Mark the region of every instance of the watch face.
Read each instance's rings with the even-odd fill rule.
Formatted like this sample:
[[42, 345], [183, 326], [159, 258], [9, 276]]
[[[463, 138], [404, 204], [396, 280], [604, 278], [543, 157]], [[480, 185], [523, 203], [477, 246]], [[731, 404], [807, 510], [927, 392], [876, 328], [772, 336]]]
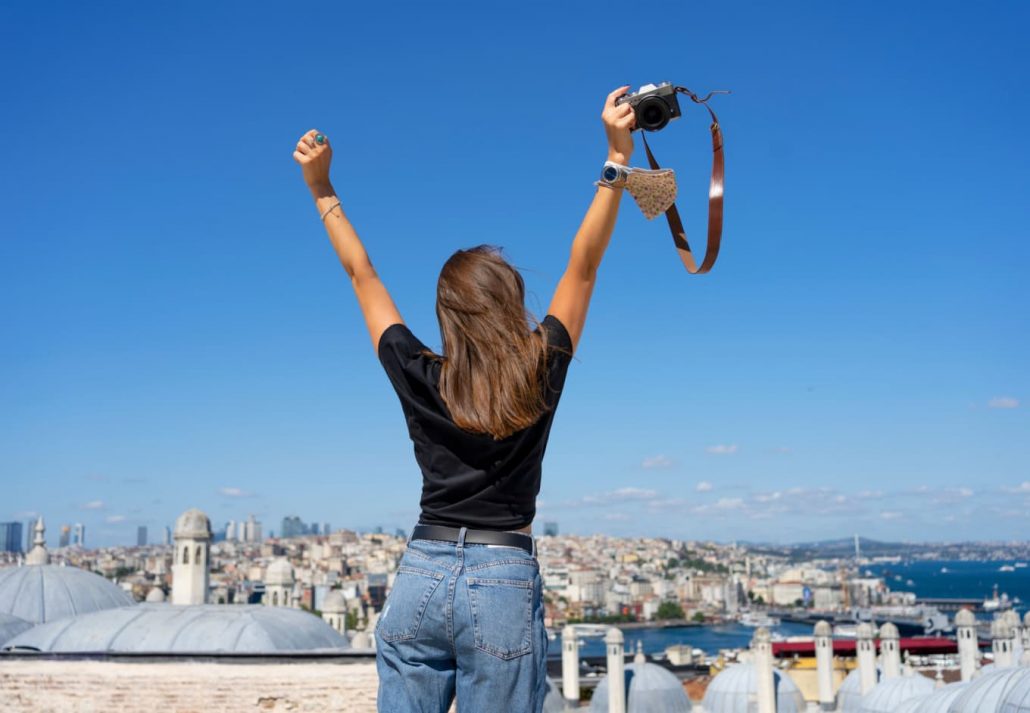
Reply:
[[619, 170], [612, 166], [606, 166], [603, 171], [602, 175], [605, 181], [615, 181], [619, 174]]

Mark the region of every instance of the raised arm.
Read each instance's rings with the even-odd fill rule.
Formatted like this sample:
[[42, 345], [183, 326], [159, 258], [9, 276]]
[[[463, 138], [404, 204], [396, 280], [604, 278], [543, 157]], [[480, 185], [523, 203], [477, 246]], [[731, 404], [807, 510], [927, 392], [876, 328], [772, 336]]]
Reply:
[[[570, 258], [564, 274], [560, 279], [548, 311], [560, 320], [567, 328], [575, 350], [584, 325], [598, 270], [615, 225], [623, 187], [599, 186], [572, 243]], [[601, 117], [608, 137], [608, 159], [627, 166], [633, 150], [633, 143], [630, 132], [635, 127], [635, 116], [630, 104], [614, 105], [615, 99], [628, 91], [628, 84], [608, 94]]]
[[298, 142], [292, 157], [301, 165], [304, 180], [310, 190], [319, 214], [323, 219], [330, 240], [342, 265], [350, 278], [368, 327], [374, 350], [378, 349], [380, 338], [385, 329], [393, 323], [404, 322], [391, 297], [378, 276], [359, 237], [345, 214], [329, 178], [329, 171], [332, 153], [328, 138], [313, 129], [304, 134]]

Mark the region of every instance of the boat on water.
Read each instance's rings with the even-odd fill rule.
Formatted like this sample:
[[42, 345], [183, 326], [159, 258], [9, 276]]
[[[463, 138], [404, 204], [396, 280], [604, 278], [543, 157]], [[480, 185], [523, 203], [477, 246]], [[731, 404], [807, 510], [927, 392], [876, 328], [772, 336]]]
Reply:
[[835, 638], [845, 638], [852, 639], [857, 638], [857, 624], [837, 624], [832, 627], [832, 636]]
[[763, 612], [757, 612], [747, 611], [742, 613], [738, 621], [741, 625], [752, 627], [771, 627], [780, 625], [780, 619]]
[[940, 569], [940, 572], [943, 573], [948, 573], [949, 571], [950, 570], [946, 567], [942, 566]]
[[1011, 565], [1001, 565], [1003, 566], [999, 567], [999, 572], [1013, 572], [1015, 571], [1015, 567]]
[[1028, 566], [1026, 562], [1015, 562], [1014, 565], [1015, 568], [1024, 568]]

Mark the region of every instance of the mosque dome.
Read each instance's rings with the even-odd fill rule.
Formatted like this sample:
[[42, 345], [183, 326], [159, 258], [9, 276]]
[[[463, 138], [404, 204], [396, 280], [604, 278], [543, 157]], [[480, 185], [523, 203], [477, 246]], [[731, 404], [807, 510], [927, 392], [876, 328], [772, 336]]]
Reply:
[[342, 592], [336, 588], [329, 591], [324, 600], [321, 611], [324, 613], [332, 613], [334, 614], [346, 612], [346, 604]]
[[954, 626], [976, 626], [976, 617], [968, 608], [963, 608], [954, 616]]
[[0, 569], [0, 614], [9, 614], [34, 624], [38, 624], [66, 617], [117, 607], [136, 604], [131, 596], [120, 588], [100, 575], [73, 566], [33, 565]]
[[154, 587], [147, 594], [145, 601], [149, 603], [160, 603], [166, 601], [166, 596], [163, 590], [159, 587]]
[[1023, 675], [1017, 679], [1012, 681], [1012, 685], [1004, 692], [997, 713], [1030, 713], [1030, 669], [1022, 668]]
[[0, 613], [0, 645], [29, 629], [32, 628], [33, 624], [18, 617], [8, 614]]
[[174, 532], [174, 538], [211, 539], [212, 535], [212, 531], [210, 521], [206, 514], [198, 509], [194, 508], [186, 511], [180, 515], [176, 521]]
[[547, 688], [544, 701], [543, 709], [543, 713], [562, 713], [566, 710], [565, 701], [558, 687], [549, 676], [546, 680]]
[[[838, 689], [836, 696], [837, 705], [836, 710], [842, 713], [859, 713], [862, 704], [861, 681], [861, 674], [860, 669], [856, 667], [846, 676]], [[877, 682], [882, 680], [883, 674], [881, 666], [877, 665], [875, 669], [875, 678]]]
[[967, 682], [956, 682], [940, 688], [935, 688], [934, 692], [928, 696], [920, 696], [910, 699], [899, 705], [895, 713], [948, 713], [950, 703], [964, 690]]
[[280, 586], [292, 586], [294, 583], [294, 571], [292, 566], [286, 558], [279, 558], [270, 563], [266, 570], [264, 581], [265, 585]]
[[934, 682], [925, 676], [917, 673], [911, 675], [899, 676], [882, 680], [862, 698], [860, 709], [861, 713], [896, 713], [901, 704], [908, 700], [924, 698], [934, 692], [935, 688]]
[[7, 642], [4, 648], [35, 650], [44, 652], [139, 653], [250, 653], [272, 654], [279, 652], [335, 652], [349, 648], [348, 640], [319, 618], [301, 610], [250, 605], [195, 605], [175, 607], [155, 604], [141, 604], [85, 614], [69, 620], [37, 626]]
[[[704, 696], [702, 706], [705, 713], [747, 713], [754, 710], [753, 700], [758, 688], [754, 663], [737, 663], [729, 666], [715, 677], [709, 684]], [[799, 690], [790, 677], [778, 669], [773, 668], [776, 711], [780, 713], [800, 713], [805, 710], [805, 703]]]
[[832, 637], [832, 628], [829, 622], [825, 620], [820, 620], [815, 624], [814, 631], [814, 636], [819, 637]]
[[350, 642], [352, 647], [355, 649], [367, 649], [372, 648], [372, 640], [368, 633], [363, 631], [355, 632]]
[[[644, 661], [637, 660], [625, 666], [625, 678], [627, 683], [626, 700], [626, 713], [690, 713], [692, 706], [678, 678], [671, 672], [659, 665]], [[589, 708], [592, 713], [608, 713], [608, 676], [603, 676], [598, 681]], [[722, 713], [715, 709], [711, 709], [711, 713]]]
[[999, 713], [1001, 703], [1011, 691], [1015, 691], [1021, 683], [1025, 683], [1030, 674], [1030, 669], [1017, 667], [1003, 667], [982, 675], [967, 684], [962, 691], [952, 702], [948, 708], [948, 713]]

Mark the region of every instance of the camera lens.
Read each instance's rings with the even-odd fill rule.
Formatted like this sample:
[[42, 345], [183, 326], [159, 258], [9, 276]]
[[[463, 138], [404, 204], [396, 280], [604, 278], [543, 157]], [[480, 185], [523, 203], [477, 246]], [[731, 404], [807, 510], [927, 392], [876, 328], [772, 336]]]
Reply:
[[655, 131], [664, 127], [669, 121], [671, 117], [671, 113], [668, 106], [661, 98], [655, 97], [649, 97], [639, 103], [636, 113], [638, 126], [642, 129], [651, 131]]

